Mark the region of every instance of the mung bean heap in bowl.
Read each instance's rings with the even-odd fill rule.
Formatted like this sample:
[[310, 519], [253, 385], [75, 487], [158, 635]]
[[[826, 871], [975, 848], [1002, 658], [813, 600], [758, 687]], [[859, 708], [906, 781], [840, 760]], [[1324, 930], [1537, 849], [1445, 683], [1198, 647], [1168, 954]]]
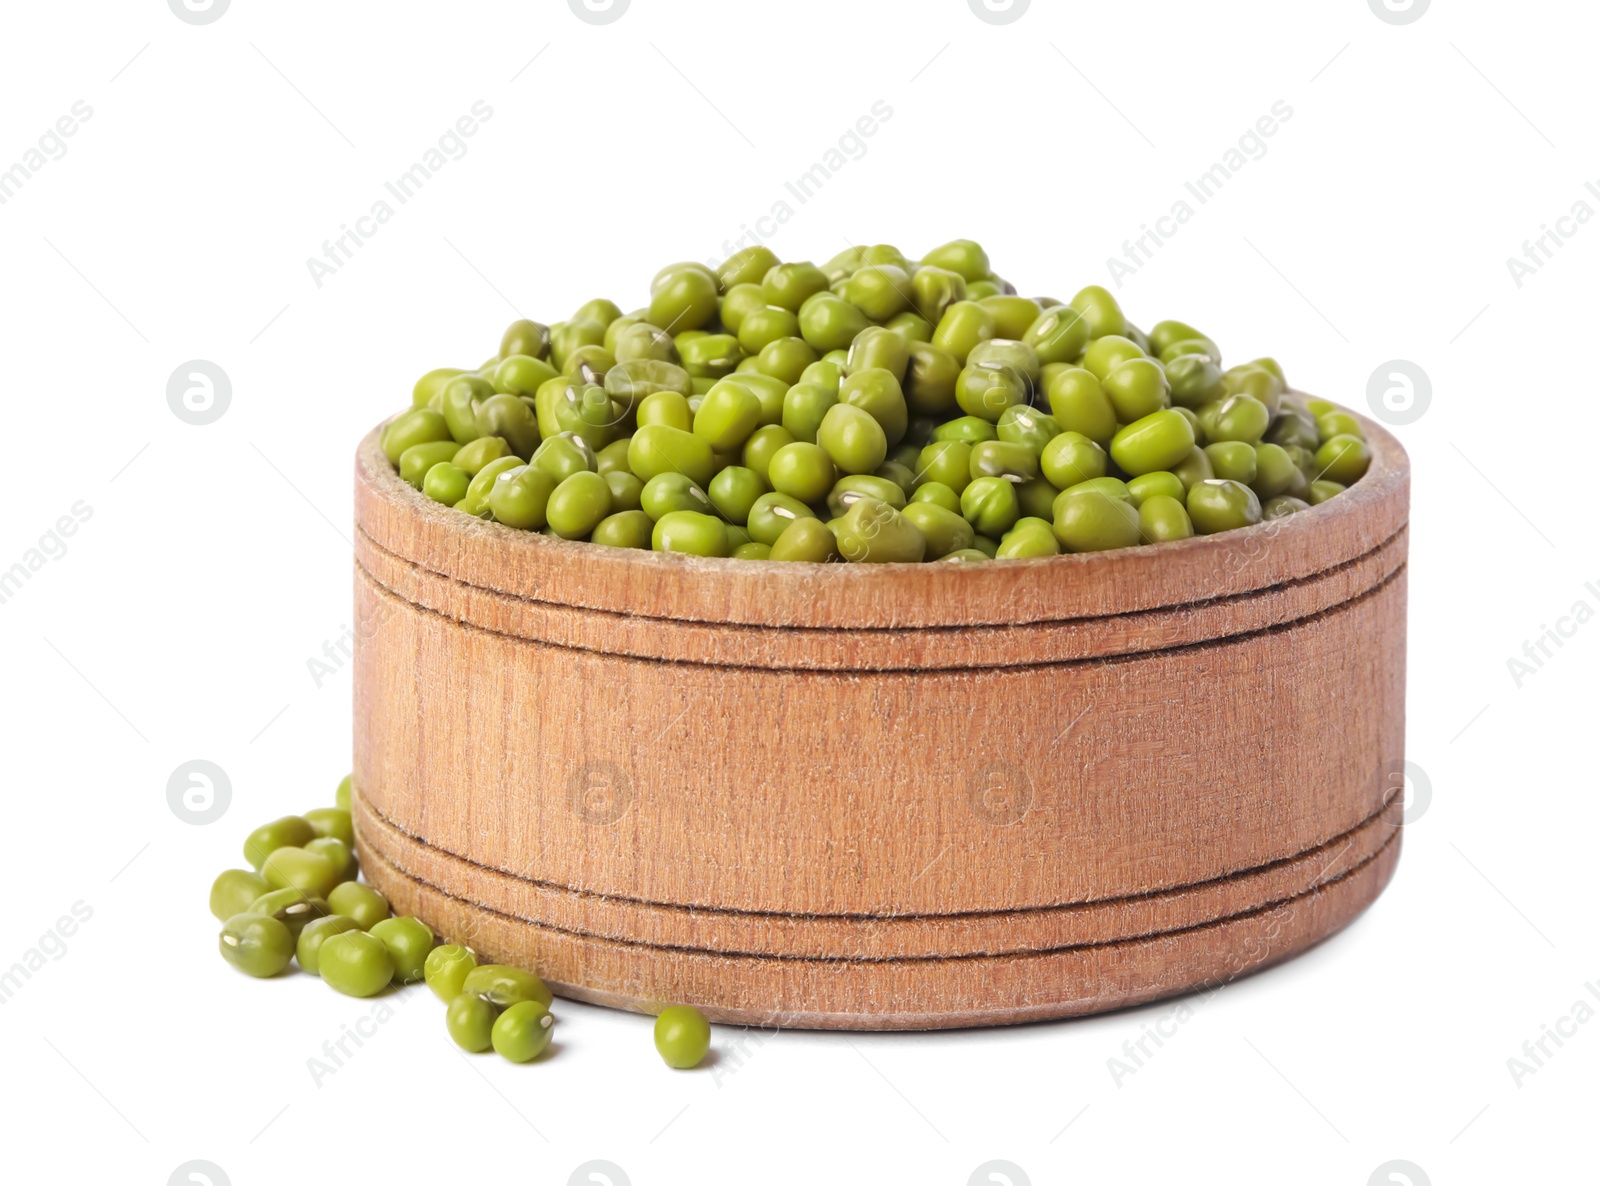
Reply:
[[608, 299], [589, 300], [560, 323], [519, 320], [506, 330], [497, 353], [476, 370], [431, 370], [415, 383], [412, 407], [384, 427], [380, 446], [401, 477], [431, 499], [508, 527], [609, 546], [772, 561], [983, 562], [1149, 545], [1232, 530], [1296, 513], [1337, 495], [1366, 472], [1371, 457], [1358, 420], [1335, 405], [1291, 392], [1276, 360], [1260, 358], [1225, 368], [1217, 343], [1187, 322], [1164, 319], [1141, 331], [1104, 287], [1087, 286], [1068, 301], [1018, 296], [975, 241], [955, 240], [912, 260], [890, 245], [853, 247], [823, 264], [781, 261], [764, 245], [743, 249], [714, 270], [698, 263], [675, 263], [655, 274], [648, 304], [627, 314]]

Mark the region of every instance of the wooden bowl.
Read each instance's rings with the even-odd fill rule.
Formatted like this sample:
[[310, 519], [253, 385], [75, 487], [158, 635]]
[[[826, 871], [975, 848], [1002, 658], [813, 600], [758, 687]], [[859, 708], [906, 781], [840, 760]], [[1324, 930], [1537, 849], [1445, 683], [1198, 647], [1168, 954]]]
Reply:
[[716, 560], [571, 543], [470, 518], [426, 499], [398, 478], [370, 434], [358, 449], [356, 472], [355, 822], [362, 868], [394, 905], [489, 959], [537, 968], [560, 995], [641, 1011], [692, 1002], [714, 1020], [825, 1029], [923, 1029], [1017, 1022], [1109, 1010], [1221, 982], [1297, 953], [1351, 921], [1388, 883], [1399, 854], [1409, 470], [1403, 448], [1382, 426], [1362, 419], [1375, 458], [1368, 475], [1331, 503], [1258, 527], [1156, 547], [979, 565], [808, 565]]

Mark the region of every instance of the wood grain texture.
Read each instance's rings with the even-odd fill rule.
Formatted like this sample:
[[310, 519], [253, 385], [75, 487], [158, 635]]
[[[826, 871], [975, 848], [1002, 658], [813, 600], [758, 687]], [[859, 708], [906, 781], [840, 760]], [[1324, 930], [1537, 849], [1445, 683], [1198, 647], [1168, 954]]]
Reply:
[[565, 994], [641, 1010], [683, 999], [724, 1020], [845, 1028], [925, 1028], [1067, 1016], [1156, 998], [1283, 958], [1339, 928], [1377, 896], [1400, 849], [1392, 770], [1403, 757], [1407, 459], [1393, 436], [1366, 420], [1374, 469], [1339, 499], [1270, 525], [1160, 547], [975, 566], [809, 566], [709, 560], [575, 545], [470, 519], [429, 502], [398, 480], [369, 436], [357, 455], [356, 821], [363, 868], [379, 888], [451, 939], [538, 969]]
[[1305, 853], [1254, 870], [1168, 890], [1099, 901], [1005, 911], [864, 916], [796, 914], [702, 908], [587, 893], [492, 870], [426, 844], [393, 827], [365, 799], [356, 800], [368, 853], [406, 879], [449, 893], [444, 887], [471, 887], [475, 899], [465, 905], [581, 937], [740, 956], [813, 959], [931, 959], [1044, 952], [1176, 933], [1272, 906], [1302, 894], [1307, 887], [1335, 882], [1380, 855], [1398, 836], [1400, 807], [1397, 800], [1355, 829]]
[[574, 933], [470, 905], [390, 867], [380, 858], [364, 869], [390, 895], [396, 909], [428, 920], [439, 932], [474, 947], [488, 959], [525, 964], [534, 958], [554, 991], [564, 997], [650, 1014], [671, 1003], [693, 1002], [714, 1021], [767, 1027], [863, 1030], [926, 1030], [1039, 1021], [1118, 1009], [1195, 990], [1213, 990], [1299, 953], [1344, 926], [1376, 898], [1392, 875], [1400, 849], [1399, 832], [1374, 858], [1343, 877], [1258, 910], [1218, 919], [1200, 927], [1132, 940], [1025, 953], [938, 959], [758, 958], [683, 948], [662, 948]]

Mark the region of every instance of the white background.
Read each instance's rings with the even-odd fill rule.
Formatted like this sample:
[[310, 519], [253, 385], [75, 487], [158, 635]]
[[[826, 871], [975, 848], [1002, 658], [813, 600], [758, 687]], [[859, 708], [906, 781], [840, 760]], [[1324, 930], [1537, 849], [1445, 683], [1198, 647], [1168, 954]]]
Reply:
[[[557, 1185], [589, 1158], [614, 1161], [634, 1184], [711, 1181], [963, 1183], [987, 1159], [1012, 1161], [1033, 1182], [1363, 1183], [1389, 1159], [1414, 1161], [1434, 1184], [1578, 1179], [1579, 1130], [1592, 1131], [1600, 1024], [1588, 1022], [1519, 1087], [1506, 1063], [1600, 981], [1594, 910], [1596, 624], [1587, 624], [1518, 688], [1506, 661], [1581, 599], [1600, 609], [1595, 497], [1596, 223], [1518, 288], [1504, 261], [1600, 182], [1592, 62], [1600, 22], [1591, 4], [1438, 2], [1409, 26], [1382, 22], [1364, 1], [1107, 4], [1040, 1], [1009, 26], [982, 23], [962, 0], [776, 5], [638, 0], [616, 24], [585, 24], [563, 3], [234, 3], [215, 24], [187, 25], [160, 1], [7, 5], [0, 45], [0, 169], [83, 99], [94, 114], [0, 211], [0, 293], [9, 425], [0, 569], [20, 559], [77, 501], [93, 515], [0, 611], [8, 835], [0, 968], [22, 958], [76, 901], [94, 913], [0, 1011], [8, 1180], [164, 1182], [182, 1162], [213, 1161], [233, 1184], [455, 1175]], [[652, 271], [675, 258], [715, 259], [880, 98], [894, 115], [769, 244], [783, 257], [823, 260], [851, 242], [893, 241], [912, 255], [956, 235], [978, 238], [1022, 292], [1070, 296], [1280, 99], [1294, 116], [1118, 293], [1133, 319], [1198, 321], [1234, 360], [1275, 353], [1297, 387], [1361, 406], [1378, 364], [1407, 358], [1432, 378], [1431, 408], [1399, 433], [1414, 462], [1407, 753], [1433, 785], [1390, 890], [1348, 930], [1292, 964], [1236, 983], [1202, 1005], [1146, 1067], [1116, 1085], [1106, 1063], [1172, 1004], [1072, 1022], [931, 1036], [787, 1033], [756, 1042], [719, 1027], [716, 1071], [672, 1073], [655, 1058], [648, 1019], [558, 1001], [558, 1056], [530, 1068], [456, 1054], [431, 996], [414, 989], [348, 1064], [316, 1085], [306, 1062], [372, 1008], [300, 975], [254, 983], [218, 960], [205, 889], [256, 822], [327, 802], [350, 761], [349, 671], [314, 686], [306, 662], [350, 622], [351, 450], [429, 367], [478, 363], [518, 313], [554, 321], [591, 296], [639, 306]], [[448, 167], [319, 289], [305, 265], [480, 98], [494, 114]], [[167, 776], [193, 757], [218, 762], [231, 778], [232, 805], [217, 824], [193, 827], [168, 810]], [[190, 358], [215, 361], [233, 383], [227, 414], [198, 428], [168, 410], [167, 378]]]

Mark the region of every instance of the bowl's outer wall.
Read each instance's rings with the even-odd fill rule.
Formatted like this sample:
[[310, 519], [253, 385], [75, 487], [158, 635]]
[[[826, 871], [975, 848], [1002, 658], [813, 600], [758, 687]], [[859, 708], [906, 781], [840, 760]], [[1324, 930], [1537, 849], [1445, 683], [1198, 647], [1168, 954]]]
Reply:
[[574, 995], [642, 1009], [661, 999], [695, 1000], [725, 1019], [886, 1028], [1050, 1017], [1149, 999], [1278, 959], [1341, 926], [1381, 890], [1399, 853], [1394, 779], [1403, 744], [1407, 463], [1397, 441], [1368, 421], [1374, 470], [1333, 502], [1257, 529], [1121, 553], [980, 566], [814, 566], [705, 561], [568, 544], [483, 523], [429, 503], [398, 480], [369, 437], [357, 458], [355, 746], [361, 850], [369, 878], [445, 932], [540, 969]]

